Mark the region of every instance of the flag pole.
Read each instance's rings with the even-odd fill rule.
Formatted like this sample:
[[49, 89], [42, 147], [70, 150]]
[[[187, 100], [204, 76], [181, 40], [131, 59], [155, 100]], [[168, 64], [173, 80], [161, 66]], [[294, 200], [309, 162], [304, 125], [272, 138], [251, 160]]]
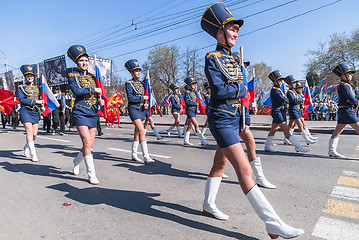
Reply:
[[[242, 106], [242, 124], [243, 132], [245, 132], [245, 106]], [[241, 45], [240, 50], [240, 64], [241, 68], [243, 66], [244, 68], [243, 59], [243, 48]], [[245, 74], [245, 70], [244, 73], [242, 74]]]

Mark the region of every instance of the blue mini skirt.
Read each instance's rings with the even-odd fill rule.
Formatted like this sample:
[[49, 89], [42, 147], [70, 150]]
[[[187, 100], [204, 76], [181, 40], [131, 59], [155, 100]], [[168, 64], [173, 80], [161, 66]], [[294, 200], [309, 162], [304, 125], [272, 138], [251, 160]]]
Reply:
[[186, 109], [186, 114], [188, 118], [196, 117], [196, 108], [188, 107]]
[[300, 119], [301, 117], [301, 111], [299, 111], [294, 109], [290, 109], [288, 110], [289, 114], [289, 119], [292, 120]]
[[90, 109], [87, 109], [81, 106], [77, 105], [75, 105], [73, 109], [72, 116], [73, 114], [72, 120], [73, 122], [73, 126], [87, 126], [95, 128], [97, 125], [98, 116], [98, 112], [97, 105], [93, 105]]
[[37, 107], [34, 107], [32, 110], [26, 107], [22, 106], [20, 109], [20, 118], [22, 123], [30, 122], [33, 123], [38, 124], [40, 116], [39, 115], [39, 111]]
[[131, 121], [137, 120], [138, 119], [145, 120], [145, 112], [143, 109], [142, 111], [143, 107], [139, 107], [141, 108], [139, 109], [133, 106], [128, 106], [128, 109], [130, 116]]
[[359, 120], [357, 116], [355, 115], [355, 111], [353, 109], [349, 108], [339, 108], [338, 111], [338, 120], [337, 120], [339, 124], [350, 124], [354, 123], [359, 122]]
[[271, 115], [273, 119], [273, 123], [277, 124], [281, 123], [286, 122], [286, 109], [282, 109], [284, 110], [273, 110], [271, 111]]

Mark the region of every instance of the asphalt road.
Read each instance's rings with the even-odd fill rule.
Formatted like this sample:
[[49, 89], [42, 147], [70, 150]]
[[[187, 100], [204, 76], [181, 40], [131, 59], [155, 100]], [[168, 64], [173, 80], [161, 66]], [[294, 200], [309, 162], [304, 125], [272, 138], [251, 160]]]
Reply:
[[[208, 131], [206, 135], [209, 146], [201, 146], [197, 137], [192, 134], [190, 140], [195, 146], [184, 147], [174, 131], [171, 137], [158, 141], [150, 129], [147, 134], [149, 151], [156, 163], [149, 165], [138, 164], [130, 160], [130, 153], [133, 130], [131, 125], [125, 124], [120, 128], [104, 128], [104, 136], [96, 137], [94, 149], [95, 167], [100, 184], [95, 186], [88, 183], [84, 164], [81, 165], [80, 175], [76, 176], [72, 175], [72, 161], [81, 146], [80, 139], [75, 131], [69, 132], [64, 136], [45, 135], [40, 129], [36, 145], [39, 162], [34, 163], [22, 156], [25, 137], [23, 127], [16, 130], [0, 130], [0, 229], [0, 239], [196, 239], [269, 239], [264, 224], [257, 216], [239, 187], [233, 168], [229, 164], [224, 172], [230, 177], [222, 182], [216, 202], [217, 206], [231, 218], [226, 223], [202, 215], [201, 209], [206, 178], [212, 163], [215, 147], [215, 141]], [[313, 134], [319, 137], [319, 142], [309, 147], [311, 152], [303, 154], [295, 153], [294, 147], [282, 145], [282, 133], [278, 132], [275, 138], [273, 148], [281, 152], [274, 154], [263, 152], [267, 131], [253, 131], [257, 145], [257, 154], [261, 156], [263, 168], [267, 179], [279, 187], [275, 190], [262, 189], [278, 214], [287, 224], [304, 229], [306, 233], [297, 239], [359, 239], [359, 158], [358, 135], [345, 135], [341, 137], [338, 152], [347, 156], [347, 159], [334, 159], [327, 156], [329, 134]], [[163, 136], [166, 126], [157, 126]], [[297, 138], [304, 143], [297, 132]], [[72, 204], [64, 207], [65, 203]]]

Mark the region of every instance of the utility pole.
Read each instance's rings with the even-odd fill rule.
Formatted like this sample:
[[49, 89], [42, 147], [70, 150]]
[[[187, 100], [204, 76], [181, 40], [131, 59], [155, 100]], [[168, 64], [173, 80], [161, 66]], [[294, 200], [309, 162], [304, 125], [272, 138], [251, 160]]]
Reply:
[[1, 49], [0, 52], [2, 52], [3, 56], [4, 54], [5, 64], [6, 72], [8, 72], [8, 69], [7, 58], [5, 54]]

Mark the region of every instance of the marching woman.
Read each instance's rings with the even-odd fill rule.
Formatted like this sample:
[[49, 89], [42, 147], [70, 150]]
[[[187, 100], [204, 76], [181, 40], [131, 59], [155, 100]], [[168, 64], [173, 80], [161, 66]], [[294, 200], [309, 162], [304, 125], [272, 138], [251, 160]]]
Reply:
[[38, 160], [35, 147], [34, 142], [36, 138], [38, 130], [38, 125], [40, 113], [43, 107], [44, 101], [39, 99], [40, 93], [39, 87], [34, 83], [35, 79], [35, 69], [30, 65], [23, 65], [20, 69], [23, 74], [25, 78], [25, 84], [18, 86], [18, 93], [19, 101], [21, 105], [20, 114], [20, 118], [25, 128], [26, 132], [26, 143], [24, 147], [24, 154], [27, 158], [31, 156], [32, 161], [37, 162]]
[[268, 152], [276, 152], [276, 150], [273, 150], [271, 147], [274, 135], [279, 128], [281, 128], [283, 132], [286, 139], [288, 139], [291, 144], [295, 146], [295, 150], [298, 152], [308, 152], [309, 150], [302, 147], [293, 134], [290, 134], [286, 120], [286, 111], [288, 103], [288, 99], [285, 95], [280, 88], [283, 82], [283, 78], [279, 70], [275, 70], [269, 74], [268, 78], [272, 81], [274, 86], [272, 88], [270, 94], [272, 105], [271, 115], [273, 119], [272, 125], [269, 133], [266, 139], [264, 150]]
[[196, 133], [201, 142], [202, 145], [208, 145], [199, 129], [199, 126], [196, 119], [197, 105], [196, 87], [197, 83], [191, 75], [184, 80], [188, 87], [185, 94], [184, 101], [185, 99], [186, 109], [186, 113], [188, 120], [188, 125], [185, 133], [184, 140], [184, 145], [193, 145], [193, 144], [189, 142], [190, 132], [193, 126], [194, 128]]
[[356, 98], [350, 83], [353, 77], [353, 73], [355, 73], [355, 70], [352, 70], [347, 63], [341, 63], [334, 68], [333, 71], [340, 79], [341, 81], [338, 87], [338, 98], [339, 96], [338, 105], [339, 108], [338, 113], [337, 125], [329, 141], [329, 148], [328, 155], [331, 157], [345, 157], [338, 153], [336, 149], [338, 145], [339, 140], [339, 136], [342, 132], [348, 123], [355, 131], [359, 136], [359, 120], [356, 115], [356, 111], [358, 108], [358, 101]]
[[[130, 73], [133, 79], [126, 81], [126, 90], [128, 101], [128, 109], [130, 116], [130, 118], [133, 123], [135, 127], [134, 132], [134, 140], [132, 144], [132, 160], [142, 163], [151, 163], [155, 161], [150, 158], [148, 151], [147, 143], [145, 137], [144, 123], [145, 117], [145, 110], [149, 107], [147, 102], [148, 100], [148, 96], [144, 96], [145, 89], [144, 88], [144, 84], [139, 79], [141, 75], [141, 69], [136, 59], [131, 59], [126, 62], [125, 65], [126, 68]], [[139, 144], [142, 150], [143, 156], [143, 161], [137, 155], [137, 151]]]
[[102, 94], [101, 88], [96, 88], [96, 84], [95, 82], [96, 76], [88, 72], [89, 64], [89, 57], [83, 45], [72, 45], [67, 52], [68, 57], [77, 65], [77, 68], [70, 69], [68, 76], [69, 85], [75, 97], [74, 106], [72, 112], [72, 123], [77, 129], [83, 145], [80, 151], [73, 161], [74, 165], [73, 170], [74, 175], [79, 175], [79, 167], [83, 159], [87, 168], [88, 179], [91, 184], [99, 184], [99, 181], [96, 176], [95, 168], [92, 151], [91, 153], [95, 138], [98, 118], [98, 104], [103, 107], [104, 101], [98, 97]]
[[203, 205], [203, 209], [204, 213], [221, 220], [227, 220], [228, 216], [221, 212], [216, 206], [214, 202], [220, 185], [223, 170], [228, 160], [233, 165], [243, 192], [260, 218], [265, 222], [268, 234], [274, 239], [280, 236], [286, 238], [292, 238], [303, 234], [303, 230], [294, 228], [284, 223], [278, 216], [259, 188], [253, 181], [251, 174], [251, 168], [239, 140], [239, 118], [240, 98], [245, 96], [246, 89], [242, 81], [243, 77], [238, 62], [233, 58], [230, 48], [234, 46], [238, 36], [238, 29], [243, 25], [243, 20], [236, 20], [222, 3], [215, 3], [208, 8], [203, 15], [201, 21], [201, 27], [218, 41], [216, 51], [211, 52], [206, 55], [205, 66], [205, 72], [211, 88], [211, 97], [208, 112], [209, 127], [212, 134], [217, 142], [217, 147], [212, 168], [208, 177], [205, 190], [205, 197]]
[[301, 96], [300, 113], [301, 118], [300, 119], [302, 123], [303, 127], [303, 131], [308, 135], [310, 139], [316, 142], [317, 142], [318, 137], [313, 137], [310, 132], [305, 123], [305, 120], [303, 116], [304, 103], [303, 88], [304, 86], [299, 82], [297, 82], [297, 87], [296, 85], [295, 91]]
[[[301, 135], [308, 145], [311, 144], [315, 143], [316, 141], [311, 139], [310, 137], [304, 129], [302, 122], [302, 111], [301, 106], [303, 99], [302, 95], [297, 93], [296, 86], [297, 88], [298, 82], [294, 77], [293, 75], [289, 75], [284, 79], [287, 84], [288, 84], [289, 88], [287, 92], [287, 96], [289, 103], [289, 107], [288, 111], [289, 115], [289, 123], [288, 125], [290, 134], [292, 135], [293, 134], [295, 125], [297, 125], [301, 134]], [[284, 141], [285, 144], [290, 144], [290, 143], [285, 136]]]
[[168, 136], [170, 136], [170, 133], [172, 129], [176, 127], [179, 137], [183, 138], [184, 137], [182, 134], [180, 126], [180, 115], [182, 108], [180, 101], [179, 92], [179, 87], [172, 83], [170, 86], [171, 91], [172, 89], [172, 94], [170, 98], [171, 104], [171, 112], [174, 119], [174, 123], [166, 130]]

